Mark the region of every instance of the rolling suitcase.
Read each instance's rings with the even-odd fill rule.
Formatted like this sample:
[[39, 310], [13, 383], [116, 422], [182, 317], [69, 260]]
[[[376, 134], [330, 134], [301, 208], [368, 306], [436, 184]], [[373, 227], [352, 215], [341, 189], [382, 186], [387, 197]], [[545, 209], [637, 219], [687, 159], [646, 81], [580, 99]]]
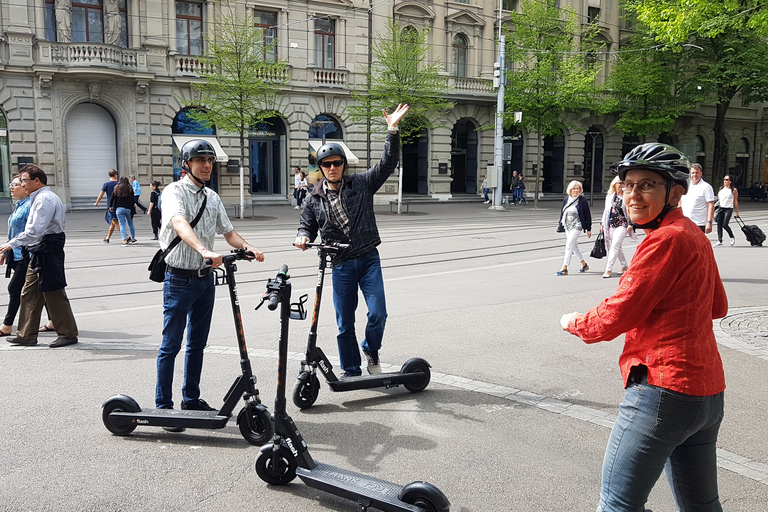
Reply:
[[747, 239], [752, 246], [762, 246], [762, 245], [766, 238], [766, 236], [760, 228], [756, 225], [745, 225], [744, 221], [740, 217], [736, 217], [736, 220]]

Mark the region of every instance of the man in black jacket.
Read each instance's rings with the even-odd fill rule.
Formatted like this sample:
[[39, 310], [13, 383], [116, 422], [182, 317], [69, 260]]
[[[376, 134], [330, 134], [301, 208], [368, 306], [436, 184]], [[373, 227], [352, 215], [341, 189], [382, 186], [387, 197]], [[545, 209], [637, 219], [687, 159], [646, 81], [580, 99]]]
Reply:
[[337, 341], [343, 377], [359, 376], [361, 360], [355, 333], [355, 315], [358, 299], [358, 288], [362, 292], [368, 307], [368, 321], [361, 346], [368, 363], [368, 372], [374, 374], [381, 373], [379, 355], [387, 314], [379, 254], [376, 248], [381, 242], [377, 229], [373, 207], [373, 196], [390, 176], [396, 167], [399, 155], [400, 141], [397, 125], [408, 110], [408, 105], [399, 105], [391, 115], [383, 113], [388, 127], [384, 153], [380, 162], [364, 173], [345, 175], [347, 161], [343, 148], [337, 143], [324, 144], [317, 152], [317, 162], [325, 176], [315, 186], [308, 198], [301, 216], [300, 225], [294, 246], [306, 251], [306, 243], [314, 240], [319, 232], [323, 241], [349, 243], [350, 247], [337, 255], [333, 263], [333, 299], [339, 331]]

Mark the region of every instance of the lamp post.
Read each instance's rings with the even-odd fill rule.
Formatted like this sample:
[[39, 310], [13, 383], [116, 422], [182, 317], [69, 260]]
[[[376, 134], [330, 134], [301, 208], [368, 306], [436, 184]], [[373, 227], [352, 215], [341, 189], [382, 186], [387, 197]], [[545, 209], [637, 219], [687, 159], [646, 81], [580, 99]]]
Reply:
[[594, 186], [595, 159], [595, 152], [596, 138], [602, 133], [589, 131], [588, 134], [592, 137], [591, 160], [590, 185], [590, 206], [593, 206]]

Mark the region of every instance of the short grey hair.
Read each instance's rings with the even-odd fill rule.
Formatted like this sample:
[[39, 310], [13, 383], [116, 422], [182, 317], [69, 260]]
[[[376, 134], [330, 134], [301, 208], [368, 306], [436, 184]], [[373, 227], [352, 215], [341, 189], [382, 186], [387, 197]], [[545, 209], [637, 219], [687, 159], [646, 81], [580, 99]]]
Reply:
[[583, 186], [581, 182], [577, 180], [572, 180], [568, 185], [567, 190], [566, 188], [566, 193], [569, 194], [573, 188], [577, 186], [583, 190]]

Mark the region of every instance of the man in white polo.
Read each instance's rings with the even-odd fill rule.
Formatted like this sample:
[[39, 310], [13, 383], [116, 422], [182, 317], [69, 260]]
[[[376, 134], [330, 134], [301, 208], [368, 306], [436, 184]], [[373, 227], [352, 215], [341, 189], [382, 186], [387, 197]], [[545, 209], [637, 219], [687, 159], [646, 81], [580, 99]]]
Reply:
[[690, 185], [688, 191], [681, 199], [682, 213], [692, 221], [706, 234], [711, 233], [714, 214], [715, 195], [711, 185], [702, 179], [702, 168], [700, 164], [695, 163], [690, 166]]

